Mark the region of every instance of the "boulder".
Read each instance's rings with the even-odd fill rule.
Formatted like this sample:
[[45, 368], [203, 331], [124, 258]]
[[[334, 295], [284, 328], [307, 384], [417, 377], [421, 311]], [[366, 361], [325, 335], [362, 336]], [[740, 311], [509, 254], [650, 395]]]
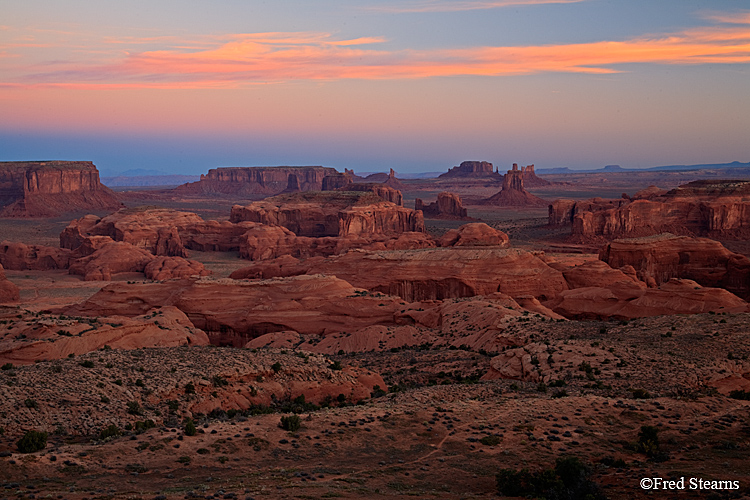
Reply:
[[20, 297], [20, 292], [18, 287], [14, 284], [8, 280], [4, 272], [2, 264], [0, 267], [0, 303], [8, 303], [18, 301]]
[[147, 264], [151, 262], [154, 258], [153, 254], [129, 243], [121, 242], [112, 242], [104, 245], [89, 256], [83, 257], [70, 264], [69, 274], [82, 275], [86, 281], [107, 281], [112, 279], [112, 275], [125, 272], [143, 272]]
[[39, 245], [28, 245], [18, 242], [0, 241], [0, 265], [9, 270], [45, 270], [64, 269], [68, 267], [71, 259], [71, 253], [69, 250]]
[[439, 246], [444, 247], [453, 246], [457, 247], [468, 246], [496, 246], [502, 248], [506, 248], [510, 246], [509, 237], [503, 232], [493, 228], [484, 223], [470, 223], [463, 225], [457, 229], [448, 230], [439, 240]]

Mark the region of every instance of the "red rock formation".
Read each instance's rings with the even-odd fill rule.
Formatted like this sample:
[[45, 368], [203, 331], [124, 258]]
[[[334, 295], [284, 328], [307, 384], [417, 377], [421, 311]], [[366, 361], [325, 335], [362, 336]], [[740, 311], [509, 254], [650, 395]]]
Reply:
[[106, 346], [115, 349], [138, 349], [148, 347], [168, 347], [188, 345], [196, 346], [209, 344], [208, 338], [204, 332], [196, 328], [181, 311], [171, 306], [166, 306], [132, 318], [118, 317], [100, 317], [94, 322], [77, 319], [61, 319], [55, 316], [40, 316], [34, 315], [22, 316], [11, 324], [0, 324], [0, 364], [28, 365], [43, 360], [63, 359], [71, 355], [79, 355], [98, 350]]
[[0, 304], [4, 303], [8, 303], [18, 301], [20, 297], [20, 292], [18, 287], [14, 284], [8, 280], [4, 272], [2, 264], [0, 266]]
[[380, 183], [352, 183], [336, 190], [340, 191], [372, 192], [382, 199], [393, 203], [400, 206], [403, 206], [403, 197], [401, 191]]
[[141, 315], [155, 307], [173, 305], [185, 313], [195, 326], [207, 332], [213, 344], [243, 346], [252, 338], [270, 332], [291, 330], [304, 334], [325, 334], [362, 328], [374, 324], [395, 325], [394, 314], [400, 310], [402, 301], [394, 297], [359, 293], [348, 283], [335, 277], [317, 275], [258, 281], [211, 280], [207, 279], [174, 281], [160, 283], [136, 284], [119, 283], [106, 286], [82, 304], [67, 307], [61, 313], [92, 316], [121, 315], [131, 317]]
[[470, 219], [467, 215], [467, 209], [463, 207], [460, 197], [455, 194], [447, 192], [440, 192], [437, 197], [437, 201], [426, 205], [420, 198], [416, 198], [415, 203], [415, 210], [420, 210], [424, 213], [425, 217], [431, 218], [450, 219]]
[[469, 178], [484, 177], [500, 179], [500, 175], [494, 170], [492, 163], [484, 161], [464, 161], [459, 166], [455, 166], [439, 176], [439, 178]]
[[508, 171], [503, 178], [503, 185], [502, 190], [489, 198], [482, 200], [480, 204], [500, 206], [548, 206], [548, 202], [529, 193], [525, 190], [523, 172], [519, 170], [517, 164], [513, 164], [513, 169]]
[[[750, 235], [750, 181], [712, 181], [693, 181], [659, 196], [657, 191], [641, 193], [629, 204], [626, 199], [619, 207], [591, 210], [582, 209], [572, 216], [572, 235], [583, 239], [600, 237], [611, 239], [621, 237], [637, 237], [669, 232], [676, 234], [728, 239], [747, 239]], [[560, 206], [553, 219], [553, 209], [550, 210], [550, 222], [568, 218], [558, 216]]]
[[197, 182], [185, 184], [174, 189], [180, 195], [213, 195], [217, 194], [236, 195], [276, 195], [286, 190], [313, 191], [318, 191], [322, 189], [323, 180], [326, 176], [339, 174], [335, 169], [321, 166], [302, 166], [288, 167], [231, 167], [212, 169]]
[[722, 288], [704, 288], [694, 281], [674, 278], [657, 288], [644, 288], [635, 283], [620, 282], [608, 287], [589, 287], [563, 291], [558, 296], [543, 304], [555, 312], [571, 319], [625, 319], [676, 314], [697, 314], [711, 312], [720, 312], [735, 313], [748, 311], [748, 303]]
[[549, 225], [553, 226], [573, 224], [574, 219], [577, 215], [582, 213], [602, 211], [620, 207], [628, 203], [628, 199], [605, 200], [601, 198], [595, 198], [585, 201], [578, 201], [563, 199], [556, 200], [549, 205], [549, 216], [548, 221]]
[[633, 266], [639, 279], [654, 286], [663, 284], [674, 278], [684, 278], [696, 281], [703, 286], [723, 288], [745, 299], [750, 298], [750, 259], [742, 255], [731, 252], [720, 243], [709, 239], [664, 234], [644, 238], [615, 240], [603, 247], [598, 257], [612, 267]]
[[346, 190], [346, 187], [353, 183], [352, 175], [347, 172], [343, 173], [338, 173], [329, 175], [323, 178], [321, 190], [325, 191], [334, 190]]
[[4, 241], [0, 243], [0, 263], [5, 269], [14, 270], [42, 270], [63, 269], [67, 268], [71, 259], [71, 252], [68, 250], [57, 248], [38, 245], [28, 245], [17, 242]]
[[49, 162], [0, 162], [0, 217], [50, 217], [73, 211], [97, 209], [115, 209], [122, 206], [112, 191], [100, 183], [98, 169], [90, 162], [47, 161]]
[[396, 177], [395, 171], [390, 168], [387, 179], [384, 182], [385, 185], [394, 189], [399, 190], [403, 190], [403, 185]]
[[237, 278], [271, 277], [276, 270], [286, 276], [321, 273], [336, 276], [356, 286], [377, 292], [400, 296], [408, 301], [428, 300], [486, 295], [499, 291], [513, 297], [531, 296], [543, 299], [551, 298], [568, 287], [562, 274], [548, 266], [536, 256], [528, 252], [518, 250], [504, 249], [429, 248], [420, 250], [379, 252], [353, 251], [326, 259], [315, 258], [295, 263], [287, 261], [282, 265], [273, 261], [261, 263], [234, 272], [231, 276]]
[[154, 256], [147, 251], [125, 242], [112, 242], [104, 245], [89, 256], [83, 257], [71, 263], [69, 269], [70, 274], [82, 275], [86, 281], [107, 281], [112, 279], [112, 275], [124, 272], [143, 272], [147, 264], [153, 260]]
[[504, 232], [494, 229], [484, 223], [471, 223], [463, 225], [457, 229], [452, 229], [448, 231], [440, 238], [439, 243], [441, 247], [456, 246], [456, 247], [467, 246], [498, 246], [501, 248], [506, 248], [510, 246], [509, 238]]
[[537, 176], [535, 172], [534, 164], [532, 164], [521, 168], [522, 175], [525, 186], [531, 187], [546, 186], [552, 183]]
[[158, 256], [149, 262], [144, 269], [144, 273], [147, 278], [160, 281], [178, 278], [186, 278], [194, 276], [206, 276], [210, 274], [210, 271], [205, 269], [202, 263], [192, 260], [188, 260], [181, 257], [167, 256]]
[[304, 193], [274, 197], [245, 206], [234, 205], [229, 220], [234, 223], [248, 221], [285, 227], [299, 236], [319, 237], [326, 236], [342, 236], [372, 234], [396, 234], [407, 231], [424, 232], [424, 223], [420, 213], [381, 200], [381, 198], [370, 192], [326, 191], [328, 192]]
[[635, 283], [638, 287], [646, 288], [645, 283], [640, 282], [635, 275], [635, 271], [630, 267], [621, 266], [621, 269], [614, 269], [604, 262], [600, 261], [588, 261], [581, 265], [568, 267], [567, 266], [559, 267], [552, 263], [547, 263], [552, 267], [561, 271], [571, 289], [590, 287], [607, 287], [616, 286], [620, 283], [629, 288]]

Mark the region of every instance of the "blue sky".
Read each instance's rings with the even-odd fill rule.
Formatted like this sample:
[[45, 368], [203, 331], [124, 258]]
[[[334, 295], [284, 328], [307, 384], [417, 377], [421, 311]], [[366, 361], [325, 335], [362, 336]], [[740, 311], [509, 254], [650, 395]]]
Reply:
[[214, 2], [0, 1], [0, 109], [4, 118], [0, 131], [1, 160], [62, 159], [93, 160], [105, 175], [139, 167], [173, 173], [202, 173], [217, 166], [319, 164], [362, 171], [443, 171], [465, 159], [488, 160], [505, 169], [513, 162], [548, 167], [593, 168], [616, 163], [624, 167], [750, 161], [750, 70], [750, 6], [747, 1], [506, 0], [502, 1], [220, 1]]

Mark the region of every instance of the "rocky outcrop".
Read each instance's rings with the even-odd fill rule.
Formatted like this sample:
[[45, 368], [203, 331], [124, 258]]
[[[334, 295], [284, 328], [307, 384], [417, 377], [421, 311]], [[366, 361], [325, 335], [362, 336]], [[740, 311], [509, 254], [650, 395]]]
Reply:
[[647, 236], [668, 232], [682, 235], [729, 239], [747, 239], [750, 235], [750, 181], [715, 180], [709, 181], [694, 181], [663, 194], [658, 190], [642, 192], [634, 198], [618, 202], [618, 206], [610, 207], [581, 207], [569, 216], [564, 204], [550, 208], [550, 224], [572, 220], [572, 236], [584, 239], [600, 237], [608, 239]]
[[18, 242], [4, 241], [0, 243], [0, 265], [9, 270], [43, 270], [66, 269], [71, 261], [71, 251], [58, 248], [39, 245], [28, 245]]
[[382, 199], [403, 207], [403, 197], [401, 191], [380, 183], [353, 183], [336, 190], [341, 191], [369, 192], [373, 193]]
[[251, 339], [266, 333], [290, 330], [303, 334], [325, 334], [362, 328], [374, 324], [395, 325], [394, 314], [401, 309], [399, 298], [362, 293], [346, 282], [333, 276], [314, 275], [258, 281], [213, 280], [209, 279], [168, 281], [161, 283], [119, 283], [106, 286], [82, 304], [69, 307], [61, 311], [65, 314], [95, 316], [121, 315], [131, 317], [141, 315], [154, 308], [172, 305], [183, 311], [195, 326], [207, 332], [213, 344], [243, 346]]
[[631, 287], [634, 283], [640, 287], [645, 288], [646, 284], [638, 280], [634, 269], [630, 266], [622, 266], [618, 269], [612, 268], [605, 262], [593, 260], [584, 263], [580, 265], [559, 267], [553, 263], [549, 263], [550, 266], [561, 271], [568, 285], [572, 289], [590, 287], [611, 287], [620, 284], [626, 287]]
[[525, 189], [523, 172], [519, 169], [517, 164], [513, 164], [513, 168], [504, 175], [502, 190], [489, 198], [482, 200], [479, 204], [499, 206], [515, 206], [538, 207], [548, 206], [548, 202], [529, 193]]
[[354, 251], [328, 258], [314, 258], [296, 262], [287, 260], [282, 264], [272, 261], [261, 263], [234, 272], [231, 276], [237, 278], [271, 277], [275, 271], [285, 276], [319, 273], [336, 276], [358, 287], [391, 295], [397, 295], [408, 301], [433, 300], [491, 294], [501, 292], [512, 297], [534, 297], [547, 300], [568, 288], [562, 273], [553, 269], [532, 253], [519, 250], [502, 249], [429, 248], [420, 250], [398, 251]]
[[209, 344], [208, 338], [204, 332], [196, 328], [181, 311], [171, 306], [149, 310], [147, 314], [126, 318], [121, 316], [111, 317], [99, 317], [94, 320], [77, 318], [63, 319], [57, 315], [36, 314], [26, 313], [20, 310], [6, 310], [8, 320], [0, 322], [0, 364], [28, 365], [40, 361], [60, 359], [81, 355], [107, 347], [114, 349], [137, 349], [149, 347], [197, 346]]
[[463, 207], [460, 196], [449, 192], [442, 192], [438, 194], [436, 202], [433, 202], [427, 205], [418, 197], [415, 201], [415, 210], [421, 210], [425, 217], [431, 218], [448, 219], [472, 219], [467, 216], [467, 209]]
[[579, 201], [564, 199], [555, 200], [548, 207], [548, 224], [551, 226], [568, 225], [572, 225], [574, 220], [577, 215], [582, 213], [602, 211], [620, 207], [629, 202], [628, 199], [605, 200], [601, 198], [595, 198], [585, 201]]
[[104, 245], [90, 255], [72, 262], [69, 268], [69, 273], [84, 276], [85, 281], [108, 281], [112, 279], [112, 275], [125, 272], [143, 272], [145, 268], [154, 258], [153, 254], [129, 243], [123, 242], [112, 242]]
[[607, 287], [586, 287], [561, 292], [558, 296], [543, 304], [555, 312], [570, 319], [616, 319], [625, 320], [644, 317], [678, 314], [696, 314], [712, 312], [738, 313], [747, 311], [748, 303], [726, 290], [718, 288], [705, 288], [691, 280], [674, 278], [657, 288], [646, 288], [634, 283], [621, 282]]
[[750, 298], [750, 259], [742, 255], [729, 251], [720, 243], [710, 239], [663, 234], [655, 236], [631, 239], [619, 239], [605, 245], [600, 251], [599, 258], [612, 267], [632, 266], [640, 280], [652, 286], [657, 286], [667, 282], [674, 278], [684, 278], [696, 281], [703, 286], [723, 288], [745, 299]]
[[4, 272], [2, 264], [0, 267], [0, 303], [8, 303], [18, 301], [20, 297], [20, 291], [18, 287], [14, 284], [8, 280]]
[[325, 191], [336, 190], [340, 189], [343, 190], [348, 186], [353, 183], [352, 175], [348, 174], [347, 172], [341, 173], [336, 172], [335, 174], [331, 174], [324, 177], [322, 183], [321, 190]]
[[121, 204], [111, 190], [100, 183], [98, 171], [92, 162], [78, 161], [48, 161], [44, 162], [0, 162], [0, 217], [51, 217], [70, 212], [86, 210], [108, 210], [120, 208]]
[[179, 278], [186, 278], [196, 276], [208, 276], [211, 272], [205, 269], [203, 263], [174, 256], [158, 256], [151, 260], [145, 267], [143, 272], [148, 279], [160, 281]]
[[323, 186], [323, 179], [327, 176], [338, 175], [336, 169], [319, 166], [281, 166], [279, 167], [228, 167], [212, 169], [197, 182], [185, 184], [175, 188], [175, 192], [182, 195], [264, 195], [268, 196], [280, 194], [285, 191], [289, 192], [300, 191], [320, 191]]
[[510, 246], [509, 237], [503, 232], [495, 229], [484, 223], [470, 223], [463, 225], [457, 229], [448, 230], [439, 240], [439, 246], [444, 247], [453, 246], [457, 247], [470, 246], [497, 246], [501, 248], [506, 248]]
[[464, 161], [458, 166], [456, 166], [448, 170], [448, 172], [441, 174], [438, 178], [446, 179], [455, 178], [491, 178], [499, 180], [501, 176], [495, 171], [492, 163], [484, 161]]
[[323, 192], [300, 193], [296, 195], [284, 195], [253, 203], [244, 207], [237, 205], [232, 207], [230, 221], [234, 223], [246, 221], [285, 227], [299, 236], [313, 237], [388, 234], [393, 235], [408, 231], [425, 232], [422, 214], [385, 201], [371, 192], [328, 191]]

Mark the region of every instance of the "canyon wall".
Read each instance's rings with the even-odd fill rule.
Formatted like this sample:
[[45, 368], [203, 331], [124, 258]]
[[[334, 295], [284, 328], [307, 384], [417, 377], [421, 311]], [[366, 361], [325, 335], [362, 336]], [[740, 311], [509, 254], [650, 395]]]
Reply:
[[227, 167], [212, 169], [197, 182], [185, 184], [177, 187], [175, 191], [181, 194], [196, 195], [226, 194], [233, 195], [275, 195], [287, 191], [320, 191], [323, 187], [323, 181], [326, 176], [335, 176], [340, 174], [334, 169], [320, 166], [281, 166], [279, 167]]

